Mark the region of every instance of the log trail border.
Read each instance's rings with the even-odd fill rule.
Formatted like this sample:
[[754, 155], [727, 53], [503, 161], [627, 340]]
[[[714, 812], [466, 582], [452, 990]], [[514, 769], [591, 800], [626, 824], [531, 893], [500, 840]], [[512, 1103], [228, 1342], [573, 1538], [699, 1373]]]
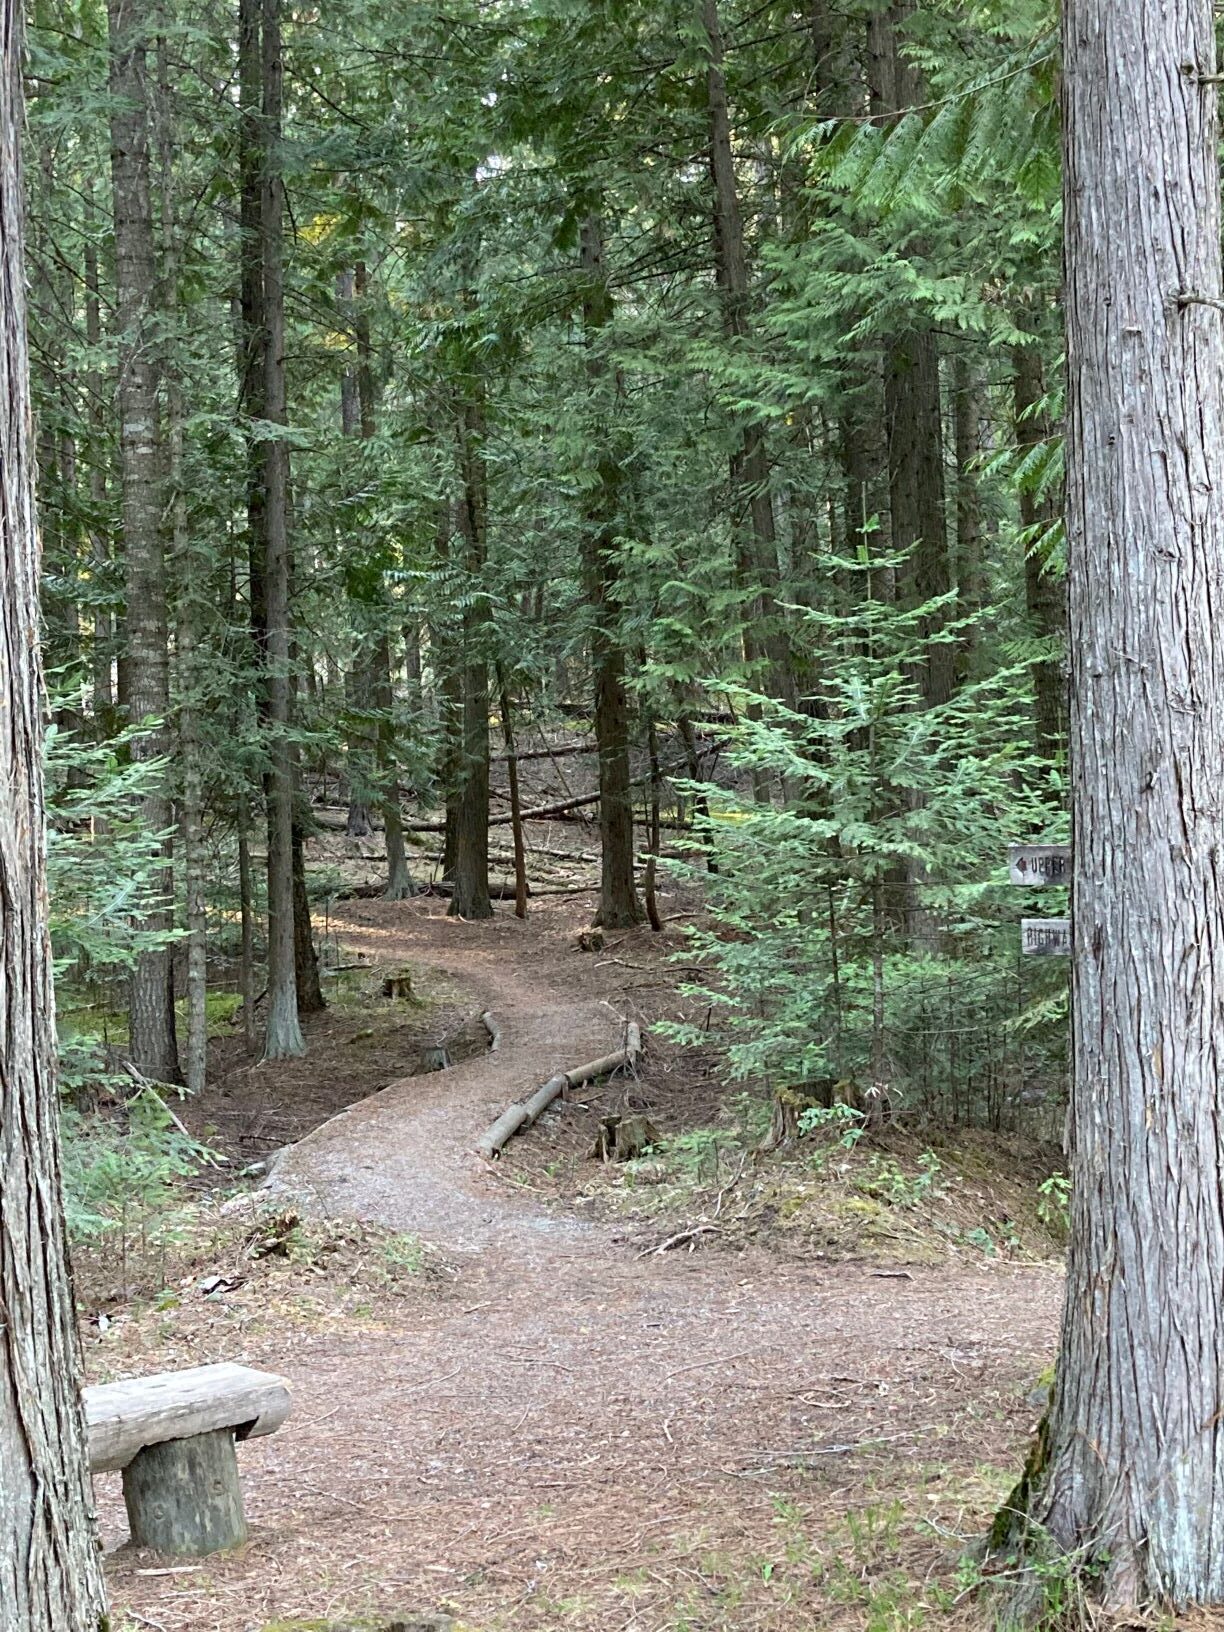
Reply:
[[583, 1083], [607, 1076], [618, 1069], [635, 1067], [642, 1050], [641, 1032], [637, 1022], [627, 1022], [625, 1047], [553, 1076], [524, 1101], [511, 1104], [484, 1133], [475, 1147], [478, 1155], [487, 1160], [496, 1159], [507, 1142], [518, 1131], [531, 1126], [566, 1088], [575, 1088]]

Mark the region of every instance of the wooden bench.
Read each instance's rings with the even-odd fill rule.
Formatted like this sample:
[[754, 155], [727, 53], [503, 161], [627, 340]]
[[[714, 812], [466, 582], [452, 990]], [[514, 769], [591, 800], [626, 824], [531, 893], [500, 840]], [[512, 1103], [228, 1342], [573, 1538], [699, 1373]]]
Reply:
[[240, 1545], [247, 1536], [234, 1442], [276, 1431], [290, 1411], [290, 1389], [284, 1378], [240, 1365], [224, 1363], [85, 1388], [84, 1401], [91, 1472], [122, 1471], [124, 1496], [133, 1543], [169, 1555], [198, 1556]]

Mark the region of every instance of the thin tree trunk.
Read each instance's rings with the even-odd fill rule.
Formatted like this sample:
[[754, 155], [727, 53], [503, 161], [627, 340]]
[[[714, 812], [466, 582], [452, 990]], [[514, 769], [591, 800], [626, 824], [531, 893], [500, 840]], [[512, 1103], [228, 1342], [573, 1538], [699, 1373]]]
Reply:
[[[264, 578], [266, 601], [266, 716], [269, 769], [266, 784], [268, 839], [268, 984], [265, 1058], [274, 1059], [304, 1054], [305, 1044], [299, 1021], [296, 972], [293, 766], [291, 742], [289, 476], [288, 444], [274, 437], [261, 443], [265, 496], [264, 537]], [[280, 30], [280, 0], [262, 0], [262, 143], [261, 235], [264, 321], [264, 414], [270, 425], [287, 424], [283, 279], [283, 187], [279, 158], [283, 73]]]
[[959, 636], [960, 669], [966, 673], [981, 636], [977, 618], [986, 600], [983, 576], [983, 508], [978, 466], [982, 451], [981, 428], [985, 407], [983, 382], [979, 370], [961, 354], [955, 361], [953, 401], [956, 463], [956, 512], [958, 617], [971, 620]]
[[[177, 672], [176, 701], [180, 795], [179, 815], [186, 914], [186, 979], [187, 1031], [184, 1065], [186, 1085], [193, 1094], [204, 1091], [207, 1065], [207, 929], [202, 765], [197, 711], [201, 681], [198, 595], [208, 566], [194, 546], [189, 528], [184, 463], [184, 407], [182, 383], [174, 357], [168, 354], [163, 366], [167, 417], [167, 480], [171, 527], [171, 556], [176, 580], [175, 613]], [[157, 120], [164, 304], [167, 315], [179, 319], [178, 261], [175, 225], [170, 73], [164, 36], [159, 36]]]
[[[407, 861], [396, 758], [395, 702], [388, 628], [391, 612], [385, 590], [380, 582], [373, 606], [379, 621], [376, 633], [371, 633], [369, 664], [358, 666], [364, 693], [377, 719], [372, 731], [375, 793], [383, 817], [388, 876], [384, 899], [394, 901], [409, 898], [416, 892]], [[358, 263], [351, 276], [351, 284], [344, 284], [357, 355], [356, 369], [345, 371], [343, 426], [346, 435], [359, 435], [363, 443], [370, 443], [376, 435], [376, 392], [367, 306], [367, 275], [364, 263]]]
[[3, 325], [4, 390], [0, 391], [0, 681], [5, 720], [0, 739], [0, 1008], [0, 1166], [4, 1199], [0, 1209], [0, 1632], [104, 1632], [107, 1625], [100, 1550], [95, 1533], [80, 1397], [82, 1367], [67, 1259], [59, 1162], [54, 1001], [47, 918], [42, 767], [44, 697], [39, 656], [39, 554], [33, 492], [22, 234], [23, 194], [20, 157], [22, 9], [5, 0], [0, 37], [0, 319]]
[[588, 354], [588, 391], [596, 421], [594, 460], [598, 481], [582, 534], [582, 561], [586, 595], [593, 614], [590, 642], [594, 680], [594, 722], [597, 745], [600, 801], [601, 876], [598, 922], [608, 929], [629, 927], [642, 921], [634, 875], [634, 832], [629, 753], [629, 712], [625, 681], [625, 651], [619, 632], [617, 526], [621, 469], [611, 444], [612, 428], [606, 403], [605, 363], [598, 351], [601, 332], [614, 314], [604, 261], [601, 225], [597, 217], [589, 215], [581, 229], [580, 264], [584, 282], [583, 316]]
[[464, 570], [468, 586], [462, 615], [461, 706], [459, 765], [454, 831], [454, 890], [448, 914], [474, 920], [493, 916], [488, 877], [489, 760], [488, 610], [485, 596], [479, 592], [486, 561], [487, 476], [483, 447], [485, 430], [483, 401], [478, 384], [463, 409], [459, 435], [464, 494], [460, 508], [460, 530], [464, 544]]
[[1070, 572], [1073, 817], [1072, 1107], [1073, 1201], [1062, 1338], [1044, 1456], [1027, 1509], [1077, 1568], [1098, 1569], [1106, 1606], [1224, 1604], [1224, 1318], [1224, 1155], [1217, 1108], [1224, 1065], [1224, 888], [1220, 868], [1219, 772], [1224, 760], [1224, 642], [1218, 602], [1224, 575], [1224, 495], [1215, 476], [1224, 442], [1224, 353], [1219, 305], [1222, 275], [1215, 25], [1210, 0], [1068, 0], [1063, 15], [1067, 377], [1067, 514]]
[[97, 735], [104, 740], [116, 734], [117, 725], [112, 674], [114, 655], [114, 613], [98, 599], [109, 587], [111, 546], [105, 522], [107, 503], [106, 458], [106, 420], [103, 375], [96, 362], [102, 343], [102, 330], [95, 214], [92, 187], [85, 186], [84, 298], [86, 338], [92, 360], [85, 376], [88, 429], [90, 560], [94, 578], [93, 636], [91, 650], [94, 718]]
[[[884, 418], [888, 452], [892, 549], [907, 556], [902, 595], [911, 605], [923, 605], [949, 593], [953, 586], [945, 505], [943, 432], [939, 353], [935, 335], [928, 327], [917, 327], [892, 338], [886, 354]], [[912, 0], [896, 0], [869, 18], [870, 104], [872, 113], [883, 118], [923, 102], [923, 80], [902, 53], [899, 31], [914, 9]], [[927, 646], [918, 677], [926, 706], [947, 703], [956, 685], [956, 649], [951, 641], [933, 641]], [[941, 630], [950, 616], [945, 607], [926, 618], [923, 632], [929, 638]]]
[[384, 900], [395, 901], [411, 898], [416, 892], [408, 863], [401, 806], [401, 794], [395, 755], [394, 693], [391, 675], [390, 640], [384, 631], [378, 646], [377, 690], [375, 700], [379, 712], [378, 733], [378, 753], [388, 877]]
[[[1042, 542], [1057, 521], [1056, 504], [1036, 493], [1028, 482], [1021, 487], [1020, 507], [1024, 544], [1024, 575], [1026, 608], [1035, 635], [1056, 654], [1041, 657], [1031, 665], [1037, 749], [1042, 758], [1054, 762], [1063, 751], [1067, 740], [1067, 690], [1060, 653], [1066, 639], [1066, 589], [1043, 557]], [[1013, 393], [1016, 443], [1027, 453], [1052, 437], [1052, 429], [1042, 408], [1045, 392], [1041, 351], [1036, 343], [1015, 348], [1013, 355]]]
[[350, 601], [358, 648], [344, 676], [346, 727], [345, 763], [348, 787], [348, 800], [345, 832], [348, 838], [368, 838], [373, 834], [372, 805], [375, 797], [374, 770], [375, 734], [370, 721], [373, 705], [371, 694], [371, 666], [366, 648], [371, 637], [369, 631], [361, 627], [360, 603]]
[[[154, 308], [158, 279], [150, 184], [147, 48], [151, 20], [141, 0], [109, 0], [111, 127], [119, 361], [120, 452], [125, 573], [128, 706], [131, 721], [157, 720], [158, 726], [133, 740], [132, 759], [149, 760], [166, 754], [169, 707], [168, 627], [164, 544], [161, 519], [162, 495], [157, 362], [160, 340]], [[176, 1083], [182, 1080], [177, 1048], [171, 951], [166, 945], [141, 952], [130, 982], [130, 1056], [137, 1069], [153, 1080]], [[142, 800], [141, 821], [147, 833], [168, 835], [172, 824], [171, 800], [163, 775], [157, 775]], [[142, 928], [160, 936], [172, 928], [173, 877], [168, 836], [163, 845], [165, 864], [156, 883], [163, 902], [144, 916]]]
[[[795, 701], [795, 684], [789, 638], [776, 598], [779, 581], [779, 561], [765, 437], [760, 425], [749, 420], [740, 432], [740, 446], [730, 460], [732, 519], [741, 589], [748, 598], [743, 640], [746, 661], [762, 671], [762, 689], [792, 707]], [[731, 122], [724, 68], [724, 47], [718, 0], [702, 0], [702, 17], [707, 47], [706, 91], [712, 197], [715, 274], [720, 296], [724, 333], [733, 342], [747, 335], [749, 326], [749, 283], [742, 217], [732, 144]]]
[[[346, 767], [349, 793], [345, 835], [350, 838], [368, 838], [373, 832], [371, 809], [374, 800], [373, 777], [375, 748], [370, 719], [372, 708], [372, 663], [366, 652], [371, 631], [364, 627], [364, 603], [350, 592], [351, 621], [356, 635], [356, 650], [344, 677], [346, 720]], [[359, 365], [342, 368], [340, 379], [341, 430], [345, 438], [360, 439], [363, 435], [363, 415]], [[336, 302], [341, 321], [351, 331], [355, 328], [355, 269], [345, 269], [336, 277]]]
[[497, 675], [503, 736], [506, 753], [515, 876], [515, 915], [522, 920], [527, 916], [528, 887], [518, 772], [518, 761], [510, 697], [500, 664]]

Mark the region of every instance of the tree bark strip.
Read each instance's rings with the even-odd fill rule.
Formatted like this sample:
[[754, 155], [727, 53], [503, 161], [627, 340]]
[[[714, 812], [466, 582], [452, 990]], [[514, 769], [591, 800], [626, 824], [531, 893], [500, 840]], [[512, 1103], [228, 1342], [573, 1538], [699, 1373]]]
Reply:
[[[289, 475], [288, 445], [274, 430], [260, 443], [264, 488], [266, 714], [268, 770], [266, 789], [268, 840], [268, 985], [265, 1057], [274, 1059], [304, 1054], [305, 1044], [299, 1021], [295, 945], [293, 767], [291, 741]], [[264, 416], [271, 429], [287, 424], [283, 267], [283, 186], [279, 157], [283, 75], [281, 55], [280, 0], [262, 0], [261, 78], [262, 108], [260, 124], [262, 147], [260, 240], [263, 272], [264, 366]]]
[[588, 395], [596, 423], [594, 457], [597, 480], [582, 532], [582, 562], [585, 592], [592, 616], [590, 640], [594, 685], [594, 725], [598, 748], [600, 831], [602, 858], [598, 922], [607, 928], [625, 928], [642, 921], [634, 874], [634, 826], [630, 782], [628, 702], [625, 679], [625, 649], [619, 634], [617, 526], [621, 472], [612, 443], [613, 432], [606, 403], [606, 365], [598, 350], [601, 333], [614, 315], [604, 258], [602, 228], [597, 215], [586, 217], [581, 228], [580, 267], [583, 279], [583, 320], [587, 354]]
[[1106, 1605], [1224, 1603], [1224, 1152], [1217, 1115], [1224, 1060], [1224, 889], [1220, 861], [1219, 769], [1224, 762], [1224, 641], [1218, 600], [1224, 577], [1224, 493], [1219, 480], [1224, 408], [1217, 88], [1199, 80], [1216, 72], [1215, 26], [1210, 0], [1068, 0], [1063, 15], [1067, 363], [1067, 458], [1073, 795], [1072, 1132], [1074, 1189], [1063, 1329], [1045, 1459], [1029, 1509], [1055, 1543], [1100, 1566]]
[[0, 1579], [0, 1632], [106, 1632], [105, 1596], [89, 1485], [80, 1394], [81, 1361], [67, 1260], [60, 1173], [54, 1000], [47, 918], [42, 764], [44, 695], [38, 643], [40, 558], [34, 504], [23, 246], [21, 8], [7, 0], [0, 9], [0, 616], [0, 694], [4, 701], [4, 729], [0, 731], [0, 1132]]
[[[762, 688], [791, 707], [795, 701], [795, 684], [789, 639], [776, 598], [779, 581], [779, 561], [765, 437], [760, 425], [750, 421], [741, 428], [739, 446], [731, 458], [732, 527], [737, 541], [737, 564], [742, 589], [748, 598], [743, 640], [745, 660], [760, 671]], [[720, 295], [725, 336], [732, 342], [743, 340], [749, 329], [749, 286], [742, 214], [732, 144], [731, 121], [724, 65], [724, 45], [718, 0], [702, 0], [702, 19], [708, 50], [706, 84], [710, 174], [712, 183], [715, 276]]]
[[[157, 361], [161, 344], [153, 305], [159, 285], [150, 182], [150, 105], [147, 58], [152, 19], [141, 0], [109, 0], [111, 132], [119, 354], [120, 455], [125, 574], [128, 711], [133, 724], [152, 719], [160, 723], [132, 741], [132, 758], [144, 761], [166, 755], [169, 708], [168, 622], [164, 542], [161, 516], [163, 497]], [[173, 1084], [182, 1081], [176, 1036], [171, 952], [167, 945], [141, 951], [131, 978], [129, 1054], [143, 1076]], [[168, 835], [172, 823], [171, 801], [164, 777], [158, 776], [142, 799], [141, 819], [147, 833]], [[169, 932], [174, 888], [168, 838], [163, 842], [166, 865], [157, 882], [163, 903], [145, 915], [143, 927], [154, 935]]]

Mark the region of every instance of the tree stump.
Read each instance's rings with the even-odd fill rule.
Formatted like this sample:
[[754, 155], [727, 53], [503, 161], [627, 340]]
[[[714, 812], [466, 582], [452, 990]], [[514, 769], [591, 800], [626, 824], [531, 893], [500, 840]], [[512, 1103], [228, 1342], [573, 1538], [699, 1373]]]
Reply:
[[123, 1470], [123, 1489], [133, 1544], [172, 1556], [199, 1556], [239, 1546], [247, 1539], [233, 1429], [224, 1429], [149, 1446], [139, 1452]]
[[382, 985], [382, 993], [384, 997], [415, 1002], [415, 994], [413, 990], [411, 971], [405, 967], [387, 974]]
[[638, 1158], [659, 1143], [660, 1135], [649, 1118], [643, 1115], [618, 1116], [611, 1115], [602, 1119], [599, 1132], [590, 1155], [596, 1160], [624, 1162]]

